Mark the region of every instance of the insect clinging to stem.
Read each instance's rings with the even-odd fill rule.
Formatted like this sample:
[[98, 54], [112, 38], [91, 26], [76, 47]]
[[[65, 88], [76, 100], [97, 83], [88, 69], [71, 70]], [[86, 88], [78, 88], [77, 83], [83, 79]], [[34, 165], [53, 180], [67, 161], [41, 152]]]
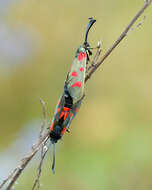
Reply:
[[50, 131], [50, 139], [51, 143], [53, 146], [53, 158], [52, 171], [54, 174], [55, 160], [55, 145], [62, 137], [66, 131], [69, 132], [69, 127], [72, 121], [76, 115], [81, 105], [82, 100], [84, 97], [85, 78], [86, 74], [86, 64], [87, 66], [89, 60], [89, 56], [92, 55], [88, 41], [88, 35], [89, 31], [92, 26], [96, 21], [96, 20], [91, 17], [90, 19], [89, 17], [89, 22], [86, 29], [85, 38], [83, 45], [79, 46], [79, 47], [76, 52], [75, 57], [72, 63], [72, 65], [67, 75], [64, 86], [64, 91], [59, 100], [57, 104], [53, 118], [49, 129]]

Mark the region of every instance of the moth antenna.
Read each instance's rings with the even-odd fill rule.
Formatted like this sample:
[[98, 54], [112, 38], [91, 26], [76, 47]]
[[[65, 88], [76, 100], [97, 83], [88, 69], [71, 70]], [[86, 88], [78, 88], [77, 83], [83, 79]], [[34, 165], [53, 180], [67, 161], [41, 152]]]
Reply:
[[95, 18], [94, 20], [93, 17], [89, 18], [89, 20], [90, 20], [86, 29], [85, 38], [84, 45], [87, 46], [88, 46], [87, 37], [88, 39], [88, 33], [90, 29], [92, 26], [96, 21]]
[[52, 169], [52, 173], [55, 174], [55, 143], [51, 143], [53, 144], [53, 158]]

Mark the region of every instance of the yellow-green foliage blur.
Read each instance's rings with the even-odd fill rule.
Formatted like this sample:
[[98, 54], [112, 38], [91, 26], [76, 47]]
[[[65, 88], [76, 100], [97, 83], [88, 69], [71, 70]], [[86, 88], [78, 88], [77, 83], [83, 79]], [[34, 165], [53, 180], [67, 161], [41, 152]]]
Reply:
[[[110, 56], [86, 84], [86, 96], [81, 107], [80, 111], [74, 120], [71, 126], [71, 133], [64, 136], [62, 141], [57, 145], [56, 156], [56, 172], [54, 176], [51, 172], [51, 164], [50, 151], [45, 161], [41, 178], [42, 190], [126, 190], [152, 190], [152, 184], [152, 85], [151, 87], [152, 77], [152, 7], [149, 7], [141, 18], [141, 21], [146, 14], [146, 18], [141, 26], [132, 31], [120, 45], [113, 52]], [[39, 102], [40, 97], [46, 102], [49, 119], [52, 117], [57, 101], [63, 90], [64, 82], [68, 70], [73, 60], [75, 52], [78, 46], [83, 43], [85, 30], [89, 17], [94, 16], [97, 21], [89, 33], [89, 43], [95, 47], [100, 39], [102, 43], [102, 55], [110, 47], [140, 8], [145, 1], [133, 0], [124, 1], [118, 0], [96, 0], [80, 1], [64, 0], [60, 1], [42, 0], [23, 0], [12, 2], [5, 14], [1, 18], [1, 24], [13, 39], [10, 43], [9, 41], [10, 37], [4, 39], [0, 33], [0, 40], [3, 40], [4, 44], [0, 42], [0, 51], [3, 49], [0, 53], [0, 145], [1, 151], [7, 150], [16, 139], [21, 138], [25, 138], [24, 133], [20, 133], [24, 127], [33, 121], [39, 120], [38, 125], [35, 126], [37, 134], [33, 134], [34, 138], [30, 142], [25, 140], [28, 148], [39, 134], [42, 116], [42, 108]], [[27, 190], [31, 189], [37, 171], [38, 159], [29, 164], [29, 166], [21, 176], [15, 186], [15, 190]], [[21, 154], [25, 155], [24, 147]], [[18, 154], [18, 150], [11, 155]], [[0, 164], [1, 165], [7, 165], [7, 162]], [[11, 161], [11, 157], [6, 159]], [[12, 169], [16, 166], [12, 164]], [[5, 49], [6, 42], [8, 42]]]

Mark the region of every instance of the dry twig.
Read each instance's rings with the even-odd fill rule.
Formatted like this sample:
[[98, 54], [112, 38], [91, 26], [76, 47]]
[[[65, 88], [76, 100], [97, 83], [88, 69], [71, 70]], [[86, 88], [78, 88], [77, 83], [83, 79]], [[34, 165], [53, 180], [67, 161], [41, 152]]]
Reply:
[[[41, 188], [40, 187], [40, 180], [42, 169], [43, 161], [48, 150], [47, 146], [43, 143], [42, 142], [41, 153], [41, 157], [40, 164], [39, 164], [37, 176], [33, 185], [32, 190], [34, 190], [37, 185], [37, 189]], [[47, 116], [46, 105], [44, 101], [40, 98], [40, 103], [42, 104], [43, 114], [44, 119], [42, 124], [41, 126], [39, 140], [41, 140], [43, 133], [44, 130], [47, 122]]]
[[95, 49], [97, 49], [95, 56], [94, 56], [90, 66], [87, 68], [87, 74], [91, 68], [94, 67], [100, 55], [101, 51], [101, 42], [98, 42], [98, 44], [96, 48], [92, 48]]
[[128, 35], [137, 28], [141, 26], [146, 18], [146, 16], [143, 17], [143, 18], [138, 24], [131, 28], [130, 29], [127, 33], [127, 35]]
[[39, 182], [41, 175], [42, 169], [43, 161], [47, 152], [48, 152], [49, 148], [46, 147], [48, 146], [43, 146], [43, 148], [41, 152], [41, 157], [40, 164], [39, 164], [37, 176], [33, 185], [32, 190], [34, 190], [37, 184], [37, 190], [40, 188], [40, 180]]
[[0, 188], [2, 188], [6, 183], [9, 179], [11, 179], [15, 172], [16, 172], [17, 168], [17, 166], [7, 177], [4, 181], [3, 179], [3, 181], [0, 185]]
[[130, 30], [137, 20], [142, 14], [145, 10], [152, 2], [152, 0], [146, 0], [143, 7], [142, 7], [131, 21], [129, 24], [121, 34], [119, 37], [114, 43], [107, 51], [102, 57], [95, 65], [91, 70], [87, 76], [86, 77], [85, 81], [87, 81], [91, 76], [104, 61], [112, 52], [118, 45], [127, 35], [128, 31]]
[[[47, 141], [49, 138], [49, 131], [47, 131], [34, 145], [30, 154], [29, 154], [24, 158], [16, 169], [12, 172], [10, 176], [9, 176], [4, 180], [0, 186], [1, 189], [7, 181], [10, 180], [8, 185], [6, 189], [6, 190], [10, 190], [18, 178], [29, 162], [40, 148], [42, 147], [42, 143], [44, 145]], [[101, 59], [94, 64], [93, 65], [90, 70], [86, 77], [85, 81], [87, 82], [87, 81], [97, 69], [104, 61], [112, 52], [125, 37], [127, 36], [128, 32], [132, 27], [137, 20], [144, 11], [152, 2], [152, 0], [146, 0], [143, 6], [131, 21], [129, 24], [121, 34], [120, 36], [114, 43], [101, 58]], [[99, 57], [98, 55], [97, 59]], [[11, 177], [11, 181], [10, 179]]]

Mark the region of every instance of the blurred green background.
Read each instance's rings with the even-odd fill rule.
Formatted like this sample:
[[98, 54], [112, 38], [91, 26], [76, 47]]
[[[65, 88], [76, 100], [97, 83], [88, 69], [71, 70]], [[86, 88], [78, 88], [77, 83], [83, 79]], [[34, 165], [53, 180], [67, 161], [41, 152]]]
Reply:
[[[42, 120], [42, 110], [39, 100], [40, 96], [47, 104], [48, 113], [50, 120], [53, 115], [57, 100], [63, 91], [63, 87], [66, 74], [72, 62], [77, 47], [83, 42], [85, 29], [88, 22], [87, 18], [94, 16], [97, 20], [89, 35], [89, 43], [94, 47], [100, 39], [102, 42], [102, 54], [113, 43], [143, 4], [145, 1], [133, 0], [123, 1], [119, 0], [111, 1], [102, 0], [74, 1], [68, 0], [56, 1], [46, 0], [42, 1], [38, 0], [5, 1], [3, 0], [0, 5], [0, 81], [0, 182], [15, 167], [19, 161], [28, 151], [39, 134], [40, 127]], [[41, 179], [42, 189], [47, 190], [52, 189], [57, 190], [61, 189], [86, 190], [132, 190], [136, 189], [141, 190], [152, 190], [152, 153], [151, 149], [152, 143], [152, 89], [151, 85], [152, 77], [152, 40], [151, 36], [152, 32], [152, 7], [149, 7], [145, 12], [141, 18], [146, 14], [146, 18], [142, 26], [130, 33], [127, 37], [96, 72], [87, 83], [86, 88], [86, 96], [79, 113], [73, 122], [71, 128], [71, 133], [64, 136], [63, 140], [57, 145], [56, 156], [56, 174], [52, 176], [51, 169], [51, 163], [50, 152], [46, 157]], [[28, 166], [15, 185], [15, 190], [27, 190], [31, 189], [37, 170], [38, 161], [39, 157], [36, 157]]]

